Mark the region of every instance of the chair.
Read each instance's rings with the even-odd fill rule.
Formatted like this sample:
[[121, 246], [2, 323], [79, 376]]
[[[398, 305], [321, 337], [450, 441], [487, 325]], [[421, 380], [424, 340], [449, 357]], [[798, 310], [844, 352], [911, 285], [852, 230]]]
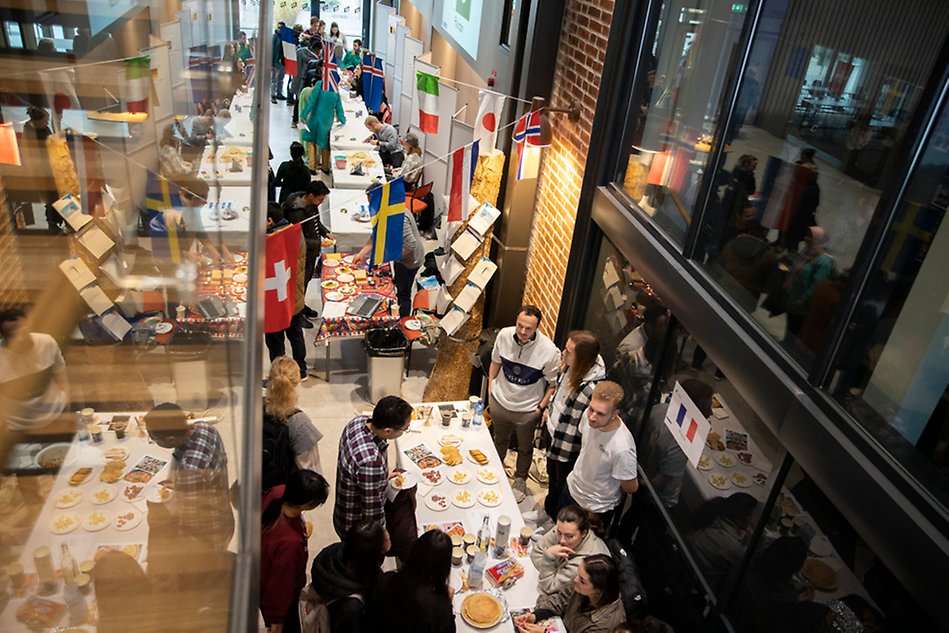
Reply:
[[428, 208], [428, 203], [424, 201], [424, 198], [429, 195], [434, 184], [431, 182], [406, 193], [406, 206], [414, 215], [418, 215]]

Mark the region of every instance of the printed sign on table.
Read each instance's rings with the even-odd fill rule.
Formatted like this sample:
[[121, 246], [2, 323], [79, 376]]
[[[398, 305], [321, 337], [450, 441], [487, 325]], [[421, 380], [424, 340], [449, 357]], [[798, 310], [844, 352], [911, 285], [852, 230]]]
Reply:
[[696, 467], [701, 456], [706, 439], [710, 430], [710, 424], [678, 382], [676, 382], [670, 401], [664, 421], [667, 427], [687, 457], [692, 466]]

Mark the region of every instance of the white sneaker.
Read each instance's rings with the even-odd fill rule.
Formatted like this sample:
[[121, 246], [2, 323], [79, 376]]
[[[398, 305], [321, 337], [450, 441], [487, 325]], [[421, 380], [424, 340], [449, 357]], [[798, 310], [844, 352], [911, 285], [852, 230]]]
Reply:
[[540, 516], [538, 510], [531, 510], [533, 511], [523, 512], [522, 517], [525, 522], [538, 523]]

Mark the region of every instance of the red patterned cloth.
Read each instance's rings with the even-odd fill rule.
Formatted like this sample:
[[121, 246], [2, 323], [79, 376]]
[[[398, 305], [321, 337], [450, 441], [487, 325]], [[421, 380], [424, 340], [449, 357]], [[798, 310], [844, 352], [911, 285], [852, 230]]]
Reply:
[[[366, 282], [339, 282], [338, 277], [342, 268], [344, 274], [352, 274], [350, 266], [343, 261], [337, 266], [327, 265], [327, 261], [336, 258], [331, 256], [323, 255], [323, 281], [322, 296], [324, 305], [333, 299], [326, 297], [329, 293], [340, 292], [350, 285], [355, 290], [351, 293], [345, 291], [343, 300], [347, 302], [361, 295], [374, 295], [385, 299], [377, 313], [370, 318], [363, 318], [351, 316], [329, 319], [324, 318], [320, 329], [315, 338], [316, 343], [331, 337], [361, 337], [368, 330], [375, 327], [389, 327], [399, 322], [398, 318], [391, 315], [389, 304], [396, 302], [396, 293], [393, 281], [391, 276], [380, 277], [371, 273], [367, 276]], [[325, 282], [335, 282], [335, 286]]]

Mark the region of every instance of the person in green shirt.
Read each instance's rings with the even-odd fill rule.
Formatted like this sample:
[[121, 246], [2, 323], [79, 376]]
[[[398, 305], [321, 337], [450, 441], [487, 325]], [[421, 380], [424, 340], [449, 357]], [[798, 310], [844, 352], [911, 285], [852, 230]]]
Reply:
[[247, 36], [245, 32], [240, 32], [240, 38], [237, 55], [245, 64], [248, 60], [253, 58], [253, 53], [248, 41]]
[[316, 170], [316, 158], [319, 157], [320, 167], [324, 173], [329, 173], [329, 163], [330, 133], [335, 119], [345, 125], [346, 119], [339, 93], [334, 91], [323, 91], [320, 79], [306, 96], [301, 91], [300, 106], [300, 117], [306, 124], [306, 128], [301, 133], [301, 138], [307, 146], [311, 172]]
[[342, 62], [342, 67], [345, 69], [351, 69], [361, 64], [362, 60], [361, 39], [355, 39], [353, 43], [353, 47], [351, 51], [347, 51]]

